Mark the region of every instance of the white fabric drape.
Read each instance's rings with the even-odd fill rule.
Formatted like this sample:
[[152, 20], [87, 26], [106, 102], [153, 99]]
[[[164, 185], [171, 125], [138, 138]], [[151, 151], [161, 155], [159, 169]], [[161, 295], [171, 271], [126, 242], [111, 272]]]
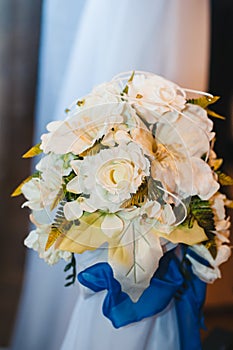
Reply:
[[[64, 109], [76, 98], [85, 95], [94, 85], [110, 79], [117, 73], [134, 69], [145, 70], [160, 74], [186, 87], [197, 89], [206, 89], [208, 77], [209, 23], [209, 1], [183, 0], [90, 0], [45, 0], [43, 10], [42, 33], [37, 111], [37, 126], [36, 139], [45, 128], [45, 124], [52, 119], [62, 118]], [[161, 344], [164, 339], [159, 330], [164, 329], [171, 345], [165, 349], [178, 349], [178, 342], [174, 310], [172, 304], [161, 316], [148, 319], [116, 331], [101, 314], [101, 304], [104, 293], [85, 296], [76, 287], [68, 289], [63, 287], [64, 282], [63, 263], [59, 263], [56, 267], [50, 268], [31, 253], [28, 258], [22, 301], [13, 342], [13, 349], [36, 350], [58, 350], [63, 342], [62, 350], [105, 350], [118, 348], [146, 350], [164, 348]], [[70, 323], [67, 333], [66, 331], [70, 319]], [[173, 334], [168, 330], [174, 329]]]

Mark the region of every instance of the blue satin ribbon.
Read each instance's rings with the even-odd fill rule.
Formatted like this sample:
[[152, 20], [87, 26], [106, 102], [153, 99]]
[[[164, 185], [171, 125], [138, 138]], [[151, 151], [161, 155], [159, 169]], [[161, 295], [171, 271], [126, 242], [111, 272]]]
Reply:
[[143, 293], [135, 304], [126, 293], [122, 292], [119, 282], [114, 278], [111, 266], [107, 263], [98, 263], [86, 269], [78, 274], [78, 279], [80, 283], [96, 292], [107, 289], [107, 293], [103, 303], [103, 314], [112, 321], [113, 327], [118, 328], [157, 314], [166, 308], [173, 298], [174, 298], [179, 329], [180, 346], [180, 350], [197, 350], [201, 349], [200, 333], [199, 330], [202, 325], [202, 316], [201, 311], [205, 298], [205, 283], [201, 281], [194, 275], [188, 262], [181, 263], [178, 259], [173, 250], [165, 254], [160, 261], [159, 267], [151, 280], [150, 285]]

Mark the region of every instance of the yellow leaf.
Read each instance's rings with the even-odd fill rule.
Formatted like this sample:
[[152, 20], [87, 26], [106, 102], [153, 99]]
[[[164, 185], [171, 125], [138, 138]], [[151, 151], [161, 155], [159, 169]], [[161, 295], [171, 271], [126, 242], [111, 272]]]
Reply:
[[57, 206], [63, 199], [65, 196], [64, 192], [63, 187], [61, 187], [54, 200], [50, 207], [50, 211], [53, 211]]
[[128, 81], [129, 83], [133, 81], [135, 73], [135, 71], [133, 71]]
[[228, 208], [233, 209], [233, 200], [226, 199], [224, 202], [224, 205]]
[[84, 105], [85, 103], [85, 99], [81, 100], [79, 100], [77, 101], [77, 105], [80, 107]]
[[125, 246], [119, 245], [114, 247], [109, 247], [108, 255], [110, 260], [114, 260], [115, 261], [120, 262], [121, 265], [127, 266], [129, 265], [131, 261], [130, 256]]
[[217, 159], [210, 159], [209, 162], [210, 167], [215, 171], [219, 169], [221, 166], [223, 162], [223, 159], [219, 158], [215, 158]]
[[40, 147], [41, 143], [39, 143], [37, 144], [27, 151], [22, 157], [25, 158], [31, 158], [38, 155], [43, 152]]
[[45, 250], [46, 251], [51, 247], [62, 233], [60, 232], [58, 228], [54, 227], [52, 227], [50, 232], [46, 243]]
[[223, 116], [207, 108], [206, 110], [209, 116], [211, 116], [215, 118], [222, 119], [220, 120], [224, 120], [227, 119]]
[[101, 229], [101, 225], [104, 219], [105, 214], [100, 212], [89, 213], [85, 212], [79, 220], [79, 225], [73, 224], [70, 229], [66, 232], [64, 236], [60, 237], [56, 244], [56, 248], [61, 250], [68, 251], [75, 253], [82, 253], [87, 250], [94, 250], [110, 239], [103, 233]]
[[219, 100], [220, 96], [212, 96], [214, 97], [206, 96], [202, 96], [202, 97], [195, 99], [190, 99], [186, 102], [198, 105], [205, 109], [210, 105], [215, 103]]
[[199, 226], [196, 221], [195, 221], [192, 228], [188, 228], [188, 226], [183, 226], [181, 225], [179, 226], [169, 234], [164, 234], [157, 231], [158, 235], [165, 238], [173, 243], [183, 243], [189, 245], [193, 245], [204, 241], [208, 239], [205, 233], [204, 229]]
[[101, 150], [106, 148], [107, 147], [103, 145], [99, 142], [101, 141], [96, 141], [94, 145], [83, 152], [79, 154], [80, 157], [93, 156], [100, 152]]
[[233, 185], [233, 178], [230, 176], [226, 174], [219, 171], [217, 172], [219, 183], [223, 186]]
[[23, 185], [30, 181], [34, 176], [35, 175], [31, 175], [28, 177], [20, 183], [20, 185], [15, 189], [11, 195], [11, 197], [16, 197], [22, 194], [21, 188], [22, 190]]

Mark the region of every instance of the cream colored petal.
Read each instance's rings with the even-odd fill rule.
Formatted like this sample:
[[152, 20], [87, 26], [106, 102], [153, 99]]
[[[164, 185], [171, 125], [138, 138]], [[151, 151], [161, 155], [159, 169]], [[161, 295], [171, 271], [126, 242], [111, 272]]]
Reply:
[[231, 254], [231, 248], [229, 246], [225, 245], [221, 245], [218, 249], [217, 255], [215, 261], [217, 266], [218, 266], [227, 261], [229, 258]]
[[74, 177], [71, 181], [70, 180], [66, 186], [67, 191], [70, 192], [78, 194], [81, 192], [79, 184], [79, 177], [78, 176]]
[[191, 257], [192, 256], [187, 255], [187, 257], [192, 264], [192, 269], [195, 275], [196, 275], [203, 281], [207, 283], [213, 283], [216, 279], [221, 277], [221, 273], [218, 267], [212, 268], [206, 266], [200, 263], [196, 260]]
[[220, 186], [219, 185], [218, 183], [214, 178], [211, 170], [207, 163], [198, 158], [193, 158], [190, 160], [192, 161], [193, 179], [193, 194], [195, 194], [199, 195], [201, 199], [207, 200], [211, 198], [218, 190]]
[[107, 237], [112, 237], [121, 233], [124, 227], [124, 224], [122, 219], [120, 219], [120, 217], [114, 214], [108, 214], [110, 215], [106, 215], [101, 225], [101, 229]]
[[143, 292], [149, 285], [151, 278], [158, 267], [159, 261], [163, 254], [162, 248], [160, 242], [159, 237], [151, 231], [145, 232], [135, 232], [140, 228], [136, 228], [132, 223], [126, 224], [125, 222], [126, 231], [119, 242], [118, 246], [109, 249], [109, 263], [112, 267], [115, 278], [120, 282], [123, 291], [129, 295], [131, 299], [135, 302], [139, 299]]
[[81, 208], [79, 203], [75, 199], [75, 201], [68, 202], [64, 205], [63, 210], [64, 210], [64, 214], [67, 220], [72, 221], [70, 220], [75, 220], [81, 217], [83, 213], [83, 210]]

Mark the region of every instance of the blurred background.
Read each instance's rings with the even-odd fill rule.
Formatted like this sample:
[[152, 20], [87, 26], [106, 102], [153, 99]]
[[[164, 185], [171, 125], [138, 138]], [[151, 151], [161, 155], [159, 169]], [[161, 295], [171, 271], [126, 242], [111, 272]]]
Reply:
[[[27, 209], [22, 210], [20, 207], [24, 200], [20, 197], [13, 199], [9, 198], [11, 193], [18, 183], [29, 175], [31, 165], [29, 161], [21, 159], [22, 154], [33, 145], [33, 134], [38, 68], [38, 53], [40, 38], [42, 0], [0, 0], [0, 160], [1, 226], [0, 236], [1, 242], [0, 269], [0, 348], [9, 346], [15, 319], [23, 281], [26, 249], [23, 245], [23, 241], [28, 231], [28, 216]], [[216, 149], [219, 156], [225, 159], [223, 169], [233, 177], [233, 71], [232, 67], [233, 57], [233, 0], [211, 0], [211, 37], [209, 75], [209, 90], [212, 94], [221, 96], [221, 100], [214, 106], [214, 110], [227, 117], [225, 121], [215, 119], [215, 129], [217, 133]], [[223, 277], [208, 288], [205, 312], [207, 331], [202, 333], [206, 348], [215, 349], [211, 344], [216, 335], [226, 337], [229, 344], [232, 340], [233, 324], [233, 257], [221, 267]], [[233, 199], [233, 189], [225, 188], [229, 196]], [[233, 220], [233, 214], [229, 212]]]

